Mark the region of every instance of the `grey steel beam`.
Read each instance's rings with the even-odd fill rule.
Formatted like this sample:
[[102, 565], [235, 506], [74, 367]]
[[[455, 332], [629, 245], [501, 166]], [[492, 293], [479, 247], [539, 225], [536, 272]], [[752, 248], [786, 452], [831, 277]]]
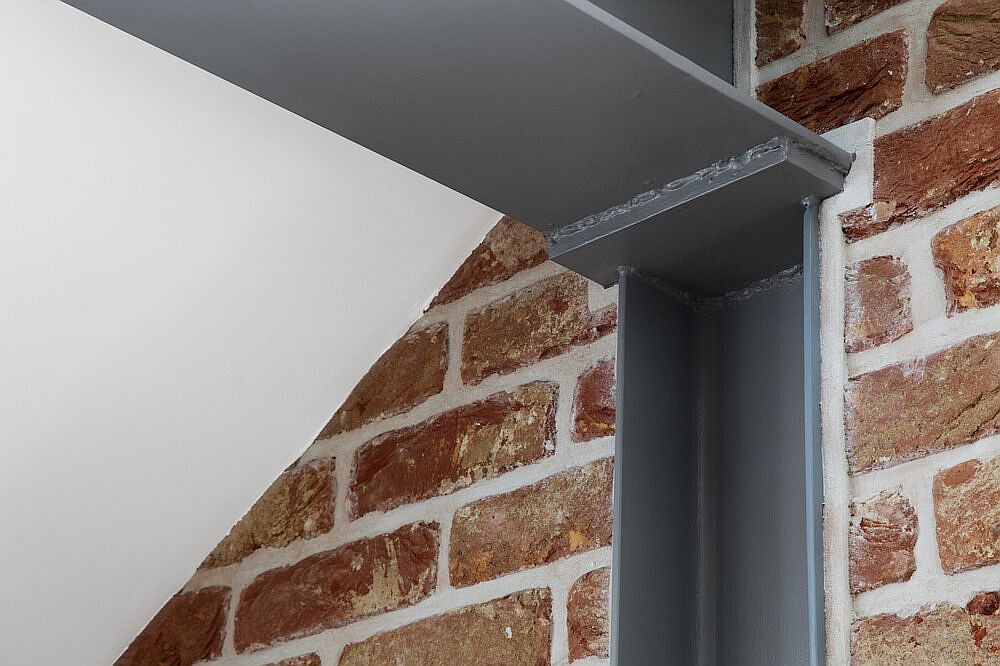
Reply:
[[431, 178], [548, 233], [573, 222], [611, 208], [779, 136], [848, 162], [849, 157], [811, 132], [743, 94], [696, 62], [723, 74], [732, 54], [731, 21], [727, 0], [668, 1], [577, 0], [281, 0], [63, 0], [72, 5]]

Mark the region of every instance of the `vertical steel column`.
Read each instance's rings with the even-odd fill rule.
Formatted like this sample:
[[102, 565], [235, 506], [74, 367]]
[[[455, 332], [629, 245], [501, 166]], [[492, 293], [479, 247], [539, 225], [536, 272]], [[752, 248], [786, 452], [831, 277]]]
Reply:
[[821, 423], [820, 298], [819, 200], [815, 196], [804, 199], [803, 254], [804, 305], [803, 332], [805, 343], [804, 358], [805, 431], [806, 495], [805, 499], [808, 579], [808, 594], [810, 645], [810, 662], [812, 666], [819, 666], [826, 661], [825, 637], [823, 497], [822, 438]]

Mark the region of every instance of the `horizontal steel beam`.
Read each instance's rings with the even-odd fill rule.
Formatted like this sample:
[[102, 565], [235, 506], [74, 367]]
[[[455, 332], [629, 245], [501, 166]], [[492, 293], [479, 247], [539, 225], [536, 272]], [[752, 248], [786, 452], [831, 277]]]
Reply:
[[848, 156], [789, 119], [736, 91], [728, 82], [733, 54], [730, 0], [700, 0], [660, 2], [621, 0], [409, 0], [64, 0], [89, 13], [479, 201], [549, 233], [578, 220], [609, 209], [779, 136], [834, 156], [834, 162], [847, 164]]

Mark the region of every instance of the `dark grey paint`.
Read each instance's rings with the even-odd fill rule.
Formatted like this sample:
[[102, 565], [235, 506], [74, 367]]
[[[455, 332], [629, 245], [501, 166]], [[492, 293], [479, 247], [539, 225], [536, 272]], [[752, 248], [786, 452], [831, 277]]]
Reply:
[[800, 223], [797, 233], [801, 271], [782, 274], [725, 297], [694, 298], [652, 277], [625, 269], [619, 283], [618, 398], [612, 620], [612, 664], [672, 664], [727, 665], [823, 664], [824, 658], [820, 441], [818, 419], [817, 233], [815, 215], [809, 214], [804, 240]]
[[[809, 131], [749, 97], [679, 54], [585, 0], [192, 0], [64, 0], [85, 11], [479, 201], [546, 231], [604, 210], [780, 135], [848, 157]], [[720, 1], [661, 2], [627, 15], [630, 20], [650, 19], [652, 6], [663, 12], [649, 32], [661, 35], [672, 20], [685, 48], [701, 47], [691, 57], [707, 62], [731, 52], [730, 32], [718, 30]], [[703, 5], [709, 19], [688, 23]], [[605, 7], [625, 6], [624, 0], [606, 0]]]

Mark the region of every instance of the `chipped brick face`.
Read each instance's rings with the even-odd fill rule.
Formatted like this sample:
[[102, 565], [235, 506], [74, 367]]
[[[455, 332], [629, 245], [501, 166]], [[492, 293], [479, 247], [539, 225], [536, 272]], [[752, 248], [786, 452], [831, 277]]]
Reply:
[[825, 20], [828, 33], [834, 33], [840, 31], [874, 16], [907, 0], [825, 0]]
[[313, 653], [287, 659], [267, 665], [268, 666], [322, 666], [320, 657], [317, 654]]
[[479, 402], [452, 410], [414, 426], [383, 434], [358, 450], [351, 493], [352, 513], [359, 516], [375, 510], [384, 511], [406, 503], [448, 493], [550, 455], [555, 449], [555, 416], [558, 386], [549, 382], [537, 382], [520, 387], [512, 393], [499, 393]]
[[504, 217], [487, 235], [485, 239], [466, 260], [441, 290], [430, 307], [451, 302], [480, 288], [500, 283], [527, 269], [541, 264], [548, 258], [546, 238], [538, 231], [508, 217]]
[[336, 494], [335, 463], [331, 458], [305, 463], [282, 474], [206, 558], [201, 567], [212, 568], [234, 564], [258, 549], [285, 546], [299, 539], [308, 539], [330, 531], [334, 523], [334, 501]]
[[875, 146], [875, 187], [873, 204], [843, 216], [843, 230], [849, 241], [856, 241], [906, 223], [940, 209], [967, 194], [994, 185], [1000, 177], [1000, 90], [980, 96], [950, 111], [877, 139]]
[[1000, 429], [1000, 333], [977, 337], [923, 359], [897, 364], [857, 377], [849, 382], [846, 399], [847, 448], [850, 471], [856, 473], [887, 467], [975, 441]]
[[933, 486], [938, 547], [942, 567], [946, 573], [955, 573], [981, 567], [1000, 562], [1000, 457], [984, 463], [978, 460], [968, 461], [940, 472], [935, 478]]
[[933, 14], [927, 33], [926, 84], [931, 91], [938, 93], [954, 88], [971, 79], [1000, 69], [1000, 7], [995, 0], [950, 0], [939, 7]]
[[600, 437], [613, 435], [615, 431], [615, 360], [602, 360], [584, 373], [578, 381], [574, 396], [573, 419], [573, 440], [579, 442], [587, 441]]
[[943, 230], [935, 236], [933, 243], [934, 264], [943, 272], [948, 305], [949, 314], [992, 306], [1000, 303], [1000, 224], [1000, 206], [972, 216]]
[[221, 656], [226, 624], [226, 616], [230, 599], [230, 589], [225, 587], [207, 587], [195, 592], [189, 592], [176, 595], [160, 610], [115, 663], [115, 666], [189, 666], [197, 662], [213, 660]]
[[610, 568], [605, 567], [588, 573], [578, 579], [571, 588], [568, 599], [567, 627], [569, 636], [570, 660], [575, 661], [589, 656], [600, 657], [607, 657], [609, 648], [609, 624], [608, 599], [610, 580]]
[[355, 388], [317, 438], [324, 439], [343, 432], [353, 430], [377, 419], [402, 413], [419, 404], [429, 397], [442, 392], [447, 363], [447, 324], [439, 323], [407, 334], [394, 344], [372, 367]]
[[857, 502], [852, 505], [849, 538], [851, 593], [858, 594], [887, 584], [908, 581], [916, 570], [914, 551], [917, 538], [917, 518], [915, 510], [910, 501], [897, 492], [886, 492], [865, 502]]
[[756, 7], [757, 50], [756, 62], [759, 67], [798, 50], [804, 42], [805, 35], [803, 27], [804, 9], [805, 0], [757, 0]]
[[910, 276], [905, 264], [895, 257], [881, 256], [859, 262], [848, 268], [846, 282], [845, 340], [847, 352], [859, 352], [898, 339], [912, 330], [910, 284]]
[[404, 527], [390, 534], [365, 539], [311, 556], [290, 566], [265, 572], [254, 579], [242, 593], [236, 612], [234, 644], [238, 653], [253, 650], [344, 625], [361, 618], [415, 604], [430, 595], [436, 584], [439, 529], [437, 525], [420, 523]]
[[979, 663], [976, 645], [971, 631], [969, 618], [963, 608], [945, 604], [908, 617], [886, 614], [865, 618], [855, 623], [853, 635], [852, 662], [853, 666], [908, 666], [973, 665]]
[[465, 383], [476, 384], [493, 374], [505, 374], [547, 358], [561, 354], [573, 347], [591, 342], [614, 330], [616, 314], [614, 309], [592, 314], [588, 301], [588, 282], [572, 273], [564, 273], [531, 286], [470, 315], [465, 322], [461, 374]]
[[788, 74], [766, 83], [758, 88], [758, 97], [761, 101], [816, 132], [824, 132], [866, 117], [881, 118], [900, 107], [907, 70], [907, 48], [905, 31], [898, 31], [868, 41], [821, 60], [804, 66]]
[[612, 531], [611, 498], [613, 475], [613, 460], [606, 459], [547, 478], [536, 484], [507, 493], [484, 499], [459, 509], [456, 513], [452, 528], [449, 557], [450, 578], [454, 586], [466, 586], [493, 579], [505, 574], [549, 563], [573, 554], [609, 545]]
[[480, 666], [546, 666], [550, 664], [550, 646], [552, 630], [551, 609], [552, 601], [549, 589], [535, 589], [516, 593], [507, 597], [422, 620], [395, 630], [375, 635], [363, 642], [346, 646], [340, 661], [340, 666], [397, 666], [401, 664], [428, 666], [451, 666], [459, 664], [476, 664]]

